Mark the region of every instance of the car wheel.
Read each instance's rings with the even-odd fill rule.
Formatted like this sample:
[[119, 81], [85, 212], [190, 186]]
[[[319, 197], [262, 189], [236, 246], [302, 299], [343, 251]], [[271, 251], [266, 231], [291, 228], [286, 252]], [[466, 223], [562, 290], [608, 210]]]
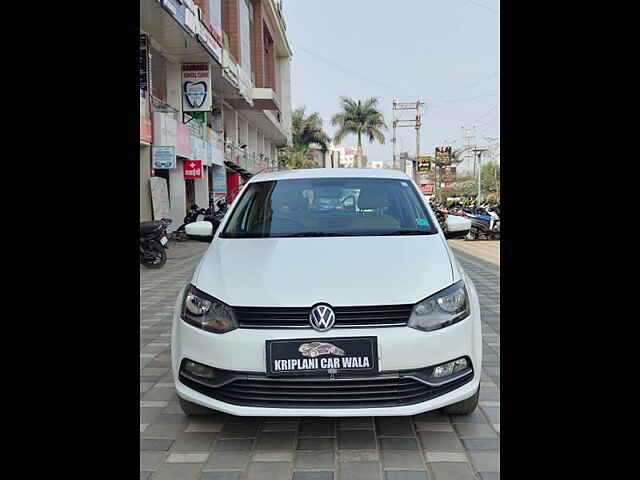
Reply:
[[186, 416], [190, 417], [193, 416], [206, 416], [215, 415], [216, 411], [194, 403], [183, 399], [179, 397], [179, 402], [182, 409]]
[[480, 388], [478, 388], [477, 392], [471, 397], [467, 399], [453, 404], [443, 408], [443, 411], [448, 414], [463, 415], [472, 413], [476, 408], [478, 404]]

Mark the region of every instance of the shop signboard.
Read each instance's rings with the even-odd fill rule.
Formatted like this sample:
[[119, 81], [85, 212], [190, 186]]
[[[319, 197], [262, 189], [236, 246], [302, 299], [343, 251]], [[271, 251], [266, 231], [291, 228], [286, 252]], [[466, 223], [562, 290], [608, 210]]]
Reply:
[[420, 190], [425, 194], [433, 194], [434, 190], [434, 184], [424, 184], [420, 186]]
[[151, 81], [151, 55], [149, 45], [149, 40], [146, 34], [140, 34], [140, 45], [139, 68], [139, 86], [142, 91], [147, 92], [151, 91], [152, 82]]
[[154, 112], [153, 117], [154, 143], [167, 146], [176, 146], [177, 134], [177, 123], [174, 114], [169, 112]]
[[189, 160], [184, 162], [183, 166], [184, 178], [187, 179], [202, 179], [202, 174], [203, 168], [201, 160]]
[[224, 168], [214, 168], [213, 179], [213, 190], [214, 196], [226, 196], [227, 192], [227, 188], [226, 169]]
[[181, 64], [182, 82], [182, 99], [183, 111], [188, 112], [196, 112], [211, 111], [212, 107], [212, 96], [213, 98], [210, 66], [206, 63], [200, 63], [196, 64]]
[[214, 153], [213, 146], [211, 143], [207, 142], [205, 143], [206, 153], [206, 165], [210, 166], [213, 165], [214, 161]]
[[174, 146], [152, 146], [152, 164], [154, 169], [172, 169], [176, 168], [176, 151]]
[[222, 65], [223, 61], [222, 47], [207, 28], [199, 19], [196, 23], [197, 33], [197, 38], [208, 52], [219, 65]]
[[177, 155], [186, 158], [190, 158], [191, 153], [190, 134], [189, 127], [181, 122], [177, 122], [177, 140], [176, 151]]
[[189, 30], [191, 34], [196, 35], [198, 31], [198, 24], [197, 15], [193, 13], [193, 11], [188, 8], [184, 8], [184, 24], [188, 31]]

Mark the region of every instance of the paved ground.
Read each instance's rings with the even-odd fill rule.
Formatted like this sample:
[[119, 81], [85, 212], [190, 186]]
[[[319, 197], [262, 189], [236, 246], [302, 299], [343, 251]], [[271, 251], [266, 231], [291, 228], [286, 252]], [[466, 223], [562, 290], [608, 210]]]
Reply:
[[[434, 412], [411, 417], [396, 417], [341, 419], [234, 417], [222, 414], [190, 420], [184, 416], [177, 402], [170, 365], [170, 334], [172, 310], [177, 293], [188, 280], [208, 244], [196, 242], [174, 244], [165, 267], [157, 271], [140, 268], [140, 479], [274, 480], [444, 480], [499, 479], [500, 386], [499, 369], [499, 277], [499, 260], [495, 260], [496, 242], [452, 242], [452, 245], [461, 264], [474, 281], [480, 297], [483, 313], [484, 359], [482, 377], [480, 406], [472, 416], [452, 416]], [[481, 244], [493, 244], [494, 252], [482, 252]], [[473, 256], [470, 252], [485, 256], [489, 261]]]
[[449, 242], [452, 247], [458, 250], [480, 258], [496, 265], [500, 266], [500, 241], [484, 240], [467, 241], [462, 239], [458, 240], [450, 240]]

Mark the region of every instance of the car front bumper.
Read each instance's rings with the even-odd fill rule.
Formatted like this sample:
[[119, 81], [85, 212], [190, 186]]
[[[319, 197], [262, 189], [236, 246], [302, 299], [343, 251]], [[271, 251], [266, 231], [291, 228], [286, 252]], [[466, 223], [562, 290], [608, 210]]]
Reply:
[[[218, 411], [241, 416], [311, 416], [328, 417], [412, 415], [441, 408], [464, 400], [474, 395], [479, 388], [482, 356], [482, 348], [479, 307], [474, 290], [470, 317], [458, 323], [437, 331], [423, 332], [407, 327], [333, 329], [327, 332], [320, 332], [310, 329], [238, 329], [222, 334], [210, 333], [189, 325], [179, 318], [180, 295], [175, 308], [172, 337], [172, 364], [177, 394], [183, 399]], [[406, 372], [445, 363], [460, 357], [468, 357], [474, 370], [464, 383], [453, 389], [447, 389], [428, 400], [409, 404], [377, 407], [367, 406], [366, 402], [357, 407], [325, 406], [308, 408], [283, 404], [273, 407], [233, 403], [221, 400], [204, 393], [206, 389], [198, 391], [182, 382], [178, 374], [182, 360], [188, 359], [220, 370], [265, 380], [266, 365], [265, 344], [266, 340], [303, 338], [316, 341], [332, 337], [358, 337], [377, 336], [378, 351], [379, 379], [397, 376]]]

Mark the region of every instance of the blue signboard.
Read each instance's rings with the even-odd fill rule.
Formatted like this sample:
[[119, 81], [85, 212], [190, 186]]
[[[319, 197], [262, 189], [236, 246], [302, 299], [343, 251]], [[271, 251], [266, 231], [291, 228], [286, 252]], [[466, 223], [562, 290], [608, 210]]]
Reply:
[[152, 160], [154, 169], [172, 169], [176, 168], [176, 154], [174, 146], [152, 146]]

